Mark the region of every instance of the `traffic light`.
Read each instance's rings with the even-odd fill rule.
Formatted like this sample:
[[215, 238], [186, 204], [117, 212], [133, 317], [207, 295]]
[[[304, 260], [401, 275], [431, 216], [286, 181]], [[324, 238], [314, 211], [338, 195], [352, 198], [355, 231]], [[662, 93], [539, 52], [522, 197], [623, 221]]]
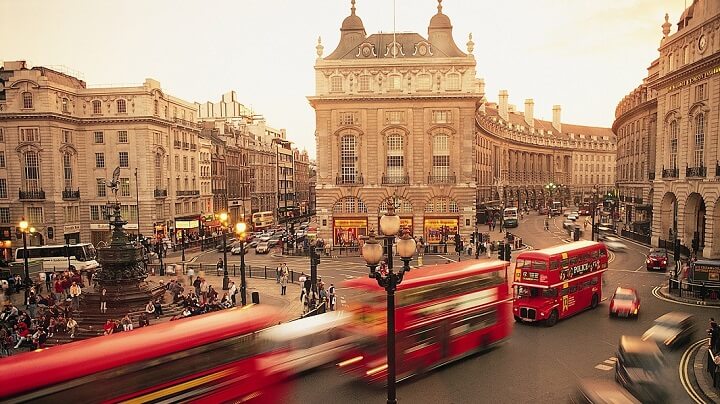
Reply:
[[470, 243], [473, 244], [475, 244], [475, 233], [473, 233], [475, 232], [471, 233]]
[[505, 261], [511, 261], [511, 246], [510, 244], [506, 244], [505, 247]]
[[498, 259], [501, 260], [505, 260], [505, 246], [504, 242], [500, 242], [498, 246]]

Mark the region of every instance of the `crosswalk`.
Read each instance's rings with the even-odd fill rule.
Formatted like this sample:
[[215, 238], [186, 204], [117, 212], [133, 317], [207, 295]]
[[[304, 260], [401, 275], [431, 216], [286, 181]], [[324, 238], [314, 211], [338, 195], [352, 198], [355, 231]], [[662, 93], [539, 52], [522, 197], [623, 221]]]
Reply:
[[617, 358], [615, 357], [611, 357], [596, 365], [595, 368], [596, 369], [604, 371], [609, 371], [613, 369], [614, 369]]

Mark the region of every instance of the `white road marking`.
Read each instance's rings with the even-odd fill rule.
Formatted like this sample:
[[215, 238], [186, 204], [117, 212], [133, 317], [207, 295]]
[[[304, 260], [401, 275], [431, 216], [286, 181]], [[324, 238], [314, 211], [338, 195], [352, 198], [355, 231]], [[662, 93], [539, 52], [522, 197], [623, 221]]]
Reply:
[[599, 364], [594, 367], [599, 370], [608, 371], [613, 369], [613, 366], [609, 366], [601, 364]]

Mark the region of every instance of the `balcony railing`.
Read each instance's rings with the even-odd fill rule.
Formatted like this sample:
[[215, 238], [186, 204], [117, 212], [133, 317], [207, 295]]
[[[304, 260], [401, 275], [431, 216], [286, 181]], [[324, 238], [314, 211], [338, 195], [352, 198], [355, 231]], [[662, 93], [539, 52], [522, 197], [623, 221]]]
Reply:
[[182, 142], [182, 145], [183, 149], [189, 149], [189, 143], [187, 142]]
[[635, 202], [633, 203], [639, 204], [643, 204], [643, 198], [641, 197], [634, 197], [633, 201]]
[[194, 151], [197, 150], [197, 145], [193, 143], [191, 143], [190, 146], [190, 150]]
[[456, 176], [454, 175], [429, 175], [428, 178], [428, 184], [455, 184], [456, 182]]
[[176, 192], [176, 196], [197, 196], [201, 193], [200, 192], [199, 190], [185, 190], [179, 191], [181, 190], [177, 191]]
[[168, 196], [168, 192], [167, 189], [155, 189], [154, 192], [154, 197], [157, 198], [164, 198]]
[[79, 189], [75, 190], [70, 189], [66, 189], [62, 191], [62, 199], [65, 200], [73, 200], [80, 199], [80, 193]]
[[655, 180], [655, 172], [649, 172], [648, 175], [649, 180]]
[[33, 190], [27, 191], [19, 190], [19, 199], [22, 200], [42, 200], [46, 199], [44, 190]]
[[706, 177], [707, 172], [707, 168], [704, 166], [700, 166], [698, 167], [686, 167], [686, 177]]
[[399, 175], [393, 175], [389, 176], [383, 175], [382, 178], [382, 184], [385, 185], [405, 185], [409, 184], [409, 176], [407, 175], [397, 176]]
[[175, 140], [174, 143], [174, 147], [176, 148], [180, 148], [181, 146], [181, 141], [177, 140]]
[[670, 178], [678, 178], [679, 176], [679, 169], [677, 168], [672, 168], [668, 169], [663, 169], [662, 172], [662, 177], [663, 179]]
[[336, 176], [336, 185], [342, 185], [355, 186], [362, 185], [364, 184], [364, 180], [362, 176], [363, 175], [356, 175], [352, 176]]

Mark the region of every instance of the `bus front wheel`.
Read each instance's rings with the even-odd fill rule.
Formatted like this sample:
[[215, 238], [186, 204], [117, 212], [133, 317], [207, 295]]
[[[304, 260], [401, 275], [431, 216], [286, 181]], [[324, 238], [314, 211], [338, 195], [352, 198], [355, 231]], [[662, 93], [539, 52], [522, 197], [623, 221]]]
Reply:
[[552, 310], [552, 311], [548, 317], [545, 322], [546, 326], [550, 327], [554, 326], [557, 322], [558, 318], [558, 314], [557, 310]]
[[597, 294], [595, 294], [592, 296], [591, 305], [592, 310], [598, 306], [599, 299]]

